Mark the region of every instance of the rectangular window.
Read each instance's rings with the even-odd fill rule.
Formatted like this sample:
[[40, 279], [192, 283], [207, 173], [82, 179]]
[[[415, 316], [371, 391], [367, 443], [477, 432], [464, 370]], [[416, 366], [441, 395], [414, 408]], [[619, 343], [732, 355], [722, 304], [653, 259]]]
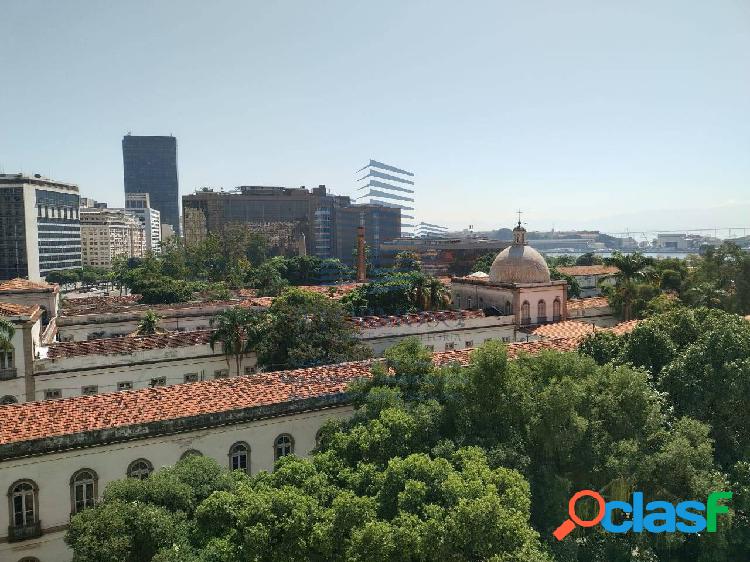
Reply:
[[469, 340], [465, 341], [465, 346], [466, 348], [470, 348], [473, 347], [474, 343], [473, 340]]
[[48, 389], [44, 391], [44, 396], [45, 400], [58, 399], [62, 398], [62, 393], [60, 389]]
[[81, 390], [81, 394], [85, 396], [97, 395], [98, 391], [98, 386], [96, 385], [85, 385], [87, 386], [82, 386]]
[[131, 390], [133, 387], [133, 383], [130, 381], [123, 381], [117, 383], [117, 390], [120, 391]]
[[198, 382], [199, 380], [199, 375], [196, 373], [192, 373], [184, 375], [184, 382], [187, 383]]
[[455, 348], [455, 343], [453, 342], [447, 342], [449, 343], [445, 343], [445, 351], [454, 350]]
[[166, 386], [166, 378], [167, 377], [163, 376], [162, 377], [158, 377], [154, 378], [151, 379], [150, 384], [151, 387], [162, 386]]
[[226, 378], [229, 376], [229, 370], [227, 369], [221, 369], [219, 370], [215, 370], [214, 373], [214, 377], [215, 379]]
[[246, 375], [250, 375], [255, 374], [257, 370], [255, 366], [246, 366], [244, 369], [244, 374]]

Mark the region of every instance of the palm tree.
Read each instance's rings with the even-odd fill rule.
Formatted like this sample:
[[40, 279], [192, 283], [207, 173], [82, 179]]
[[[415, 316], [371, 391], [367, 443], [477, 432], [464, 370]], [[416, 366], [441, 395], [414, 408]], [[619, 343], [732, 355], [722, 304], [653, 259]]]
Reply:
[[159, 323], [162, 318], [158, 314], [149, 309], [139, 323], [136, 332], [137, 335], [151, 335], [156, 334], [159, 330]]
[[653, 278], [653, 272], [650, 268], [654, 262], [653, 258], [647, 257], [638, 251], [631, 254], [623, 254], [620, 252], [614, 252], [611, 257], [605, 259], [605, 264], [614, 266], [618, 268], [620, 272], [616, 275], [617, 281], [617, 285], [614, 291], [622, 302], [623, 320], [627, 321], [632, 318], [632, 304], [636, 290], [636, 285], [640, 282], [650, 282]]
[[438, 310], [446, 307], [449, 302], [449, 295], [446, 287], [437, 277], [430, 277], [427, 282], [426, 289], [428, 294], [429, 306], [430, 310]]
[[246, 308], [236, 307], [221, 312], [211, 319], [211, 326], [216, 330], [211, 334], [210, 343], [211, 349], [214, 350], [217, 343], [221, 344], [228, 366], [231, 366], [231, 357], [235, 362], [237, 375], [241, 375], [241, 366], [245, 356], [255, 348], [262, 338], [265, 321], [265, 316]]
[[10, 351], [13, 349], [11, 341], [15, 333], [15, 327], [12, 322], [4, 318], [0, 317], [0, 351]]

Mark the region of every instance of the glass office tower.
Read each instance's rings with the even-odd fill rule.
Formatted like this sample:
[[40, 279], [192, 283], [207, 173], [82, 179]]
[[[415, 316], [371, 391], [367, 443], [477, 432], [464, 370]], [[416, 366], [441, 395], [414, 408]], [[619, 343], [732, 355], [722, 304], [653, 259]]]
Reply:
[[176, 233], [181, 233], [177, 164], [177, 142], [174, 136], [136, 136], [128, 134], [122, 140], [124, 172], [124, 193], [148, 193], [152, 207], [160, 211], [162, 224], [170, 224]]

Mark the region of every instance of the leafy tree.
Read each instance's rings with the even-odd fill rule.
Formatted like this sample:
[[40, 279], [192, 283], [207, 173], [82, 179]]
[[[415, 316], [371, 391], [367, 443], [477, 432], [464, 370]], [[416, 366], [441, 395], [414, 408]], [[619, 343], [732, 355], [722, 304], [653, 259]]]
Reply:
[[241, 368], [244, 358], [250, 353], [256, 350], [268, 326], [268, 320], [265, 315], [256, 312], [248, 308], [236, 307], [222, 311], [211, 319], [211, 326], [214, 330], [210, 338], [210, 344], [212, 351], [219, 343], [229, 366], [230, 358], [234, 360], [238, 377], [242, 373]]
[[161, 316], [151, 310], [148, 310], [138, 324], [136, 332], [139, 335], [151, 335], [157, 333]]
[[291, 288], [274, 300], [268, 311], [269, 319], [258, 348], [258, 361], [262, 366], [275, 369], [288, 368], [296, 368], [347, 361], [365, 358], [370, 355], [369, 349], [359, 341], [352, 326], [348, 321], [346, 311], [340, 303], [318, 293]]
[[288, 282], [283, 278], [281, 270], [284, 266], [283, 261], [267, 261], [251, 271], [250, 278], [250, 285], [256, 289], [258, 296], [278, 296], [288, 286]]
[[471, 273], [480, 272], [489, 273], [492, 265], [496, 257], [496, 253], [490, 252], [479, 257], [474, 263], [471, 269]]
[[420, 271], [422, 263], [418, 254], [414, 252], [403, 251], [396, 254], [394, 260], [393, 269], [398, 272], [405, 272]]
[[449, 299], [448, 292], [444, 285], [436, 278], [427, 276], [419, 272], [391, 274], [358, 287], [342, 299], [351, 314], [356, 315], [398, 315], [413, 311], [436, 310], [444, 308], [448, 305]]
[[582, 266], [600, 265], [604, 263], [602, 257], [597, 255], [592, 252], [588, 252], [579, 256], [575, 261], [575, 265]]
[[191, 285], [184, 281], [175, 280], [164, 276], [149, 279], [136, 286], [135, 292], [141, 293], [141, 302], [145, 304], [169, 304], [189, 301], [192, 298], [193, 292]]

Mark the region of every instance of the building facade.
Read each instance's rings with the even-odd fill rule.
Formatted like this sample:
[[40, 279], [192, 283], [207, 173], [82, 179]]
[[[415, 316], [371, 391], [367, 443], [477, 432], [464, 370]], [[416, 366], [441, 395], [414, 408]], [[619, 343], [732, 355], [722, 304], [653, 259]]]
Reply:
[[126, 193], [125, 198], [125, 210], [131, 213], [139, 219], [144, 228], [146, 247], [147, 251], [157, 254], [161, 252], [161, 216], [159, 211], [151, 206], [150, 201], [150, 195], [147, 193]]
[[513, 231], [513, 243], [497, 255], [486, 277], [475, 275], [452, 279], [451, 286], [453, 305], [457, 308], [493, 310], [506, 315], [514, 315], [517, 327], [554, 322], [558, 322], [567, 317], [567, 282], [563, 280], [552, 280], [545, 259], [526, 242], [526, 231], [520, 223]]
[[18, 278], [41, 279], [53, 271], [81, 267], [81, 244], [79, 214], [79, 191], [76, 185], [54, 181], [37, 175], [31, 177], [20, 174], [0, 174], [0, 280]]
[[124, 173], [124, 193], [147, 193], [150, 197], [150, 204], [161, 213], [161, 221], [172, 226], [176, 234], [180, 234], [180, 219], [177, 159], [177, 142], [174, 136], [136, 136], [128, 134], [124, 136], [122, 142]]
[[146, 249], [146, 238], [144, 226], [133, 214], [121, 209], [93, 208], [81, 208], [80, 213], [81, 243], [83, 265], [104, 268], [111, 268], [114, 259], [118, 257], [143, 257]]
[[398, 237], [401, 226], [399, 210], [378, 205], [352, 205], [349, 197], [330, 195], [324, 184], [312, 189], [265, 186], [241, 186], [228, 192], [203, 189], [183, 197], [183, 204], [185, 241], [189, 244], [203, 240], [209, 233], [220, 234], [228, 228], [241, 225], [267, 237], [272, 253], [280, 255], [298, 255], [302, 253], [300, 245], [304, 243], [304, 253], [322, 258], [337, 258], [351, 265], [353, 261], [352, 252], [356, 246], [357, 226], [364, 225], [368, 244], [377, 254], [380, 243]]

